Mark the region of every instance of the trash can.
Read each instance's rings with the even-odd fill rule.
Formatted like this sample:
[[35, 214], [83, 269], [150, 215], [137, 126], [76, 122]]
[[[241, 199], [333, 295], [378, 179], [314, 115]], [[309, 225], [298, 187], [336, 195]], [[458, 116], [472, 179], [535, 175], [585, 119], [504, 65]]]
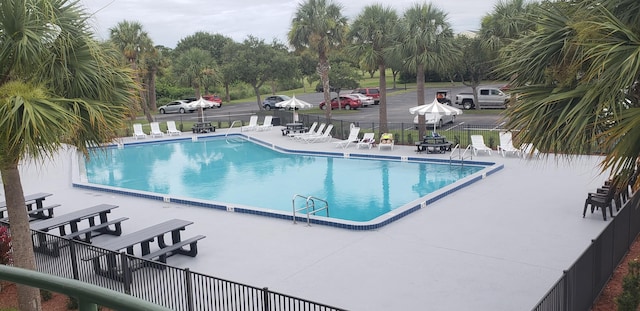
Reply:
[[278, 117], [274, 116], [272, 119], [272, 125], [275, 126], [280, 126], [281, 124], [280, 117]]

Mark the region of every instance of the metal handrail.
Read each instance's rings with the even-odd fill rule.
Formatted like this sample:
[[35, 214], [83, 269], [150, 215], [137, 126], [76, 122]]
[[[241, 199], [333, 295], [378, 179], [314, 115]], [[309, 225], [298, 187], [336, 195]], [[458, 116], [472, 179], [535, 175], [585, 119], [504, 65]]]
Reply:
[[78, 298], [80, 311], [93, 311], [97, 310], [98, 305], [118, 310], [128, 310], [137, 311], [147, 310], [170, 311], [171, 309], [163, 307], [141, 299], [136, 298], [126, 294], [95, 285], [76, 280], [52, 275], [31, 270], [4, 265], [0, 265], [0, 279], [30, 286], [40, 288]]
[[[293, 223], [296, 224], [296, 212], [305, 211], [307, 218], [307, 225], [310, 226], [310, 216], [318, 213], [318, 212], [326, 210], [326, 216], [329, 217], [329, 206], [327, 201], [316, 197], [310, 196], [306, 197], [298, 194], [295, 194], [292, 199]], [[305, 199], [305, 206], [296, 210], [295, 201], [297, 197]], [[324, 202], [324, 206], [320, 208], [316, 209], [316, 200]]]
[[[472, 145], [468, 145], [463, 152], [459, 144], [455, 144], [457, 145], [452, 149], [450, 156], [450, 166], [452, 163], [452, 161], [454, 157], [454, 152], [455, 154], [457, 150], [457, 157], [461, 162], [463, 166], [464, 164], [464, 159], [468, 158], [471, 159], [473, 158]], [[470, 154], [468, 156], [466, 155], [469, 150]]]

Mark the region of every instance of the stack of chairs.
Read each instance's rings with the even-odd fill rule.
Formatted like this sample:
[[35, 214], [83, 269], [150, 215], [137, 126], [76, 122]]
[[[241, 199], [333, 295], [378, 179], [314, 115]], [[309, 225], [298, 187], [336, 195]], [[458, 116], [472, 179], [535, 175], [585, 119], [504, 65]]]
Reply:
[[583, 218], [585, 217], [587, 209], [590, 205], [592, 214], [597, 209], [602, 209], [603, 218], [606, 222], [607, 216], [606, 210], [608, 207], [611, 217], [613, 217], [613, 203], [616, 207], [616, 212], [618, 212], [624, 203], [625, 203], [629, 200], [630, 194], [637, 179], [638, 171], [636, 170], [628, 181], [624, 182], [616, 182], [617, 176], [606, 181], [602, 187], [598, 188], [595, 193], [588, 193], [587, 199], [585, 201], [583, 212]]

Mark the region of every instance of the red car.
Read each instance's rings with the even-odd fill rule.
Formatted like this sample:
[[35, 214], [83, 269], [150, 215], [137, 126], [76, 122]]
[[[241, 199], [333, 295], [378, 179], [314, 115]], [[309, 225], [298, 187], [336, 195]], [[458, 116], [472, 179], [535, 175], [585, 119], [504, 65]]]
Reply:
[[[331, 109], [337, 109], [339, 108], [347, 110], [353, 109], [357, 109], [361, 107], [361, 101], [352, 97], [348, 96], [339, 96], [340, 100], [338, 102], [338, 98], [333, 98], [331, 101]], [[325, 108], [325, 103], [324, 101], [319, 104], [319, 108], [322, 110], [326, 109]]]
[[216, 107], [220, 108], [222, 104], [222, 100], [220, 96], [216, 95], [205, 95], [201, 97], [206, 100], [209, 101], [211, 101], [217, 103]]

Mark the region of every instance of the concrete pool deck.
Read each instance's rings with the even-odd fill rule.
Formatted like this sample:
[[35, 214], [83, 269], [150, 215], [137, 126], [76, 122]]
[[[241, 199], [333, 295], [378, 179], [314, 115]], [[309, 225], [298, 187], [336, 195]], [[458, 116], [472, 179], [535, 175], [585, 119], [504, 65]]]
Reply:
[[[543, 296], [607, 224], [598, 213], [581, 216], [586, 193], [595, 190], [608, 176], [599, 174], [599, 157], [581, 157], [568, 161], [553, 157], [542, 159], [502, 158], [496, 151], [491, 155], [479, 155], [472, 159], [503, 164], [505, 168], [492, 175], [382, 228], [370, 231], [354, 231], [319, 225], [294, 224], [284, 220], [156, 201], [71, 187], [71, 152], [62, 153], [46, 165], [24, 164], [21, 169], [24, 192], [53, 192], [47, 202], [62, 204], [55, 212], [61, 214], [96, 204], [107, 203], [119, 205], [111, 217], [129, 217], [123, 224], [123, 234], [167, 219], [176, 218], [194, 221], [184, 236], [207, 235], [199, 244], [198, 257], [175, 256], [168, 259], [169, 264], [198, 272], [351, 310], [531, 310]], [[277, 127], [269, 131], [243, 133], [288, 149], [342, 152], [332, 142], [307, 144], [289, 140]], [[393, 150], [359, 149], [364, 153], [406, 156], [416, 156], [415, 146], [396, 146]], [[424, 154], [419, 157], [450, 159], [449, 153], [441, 155]], [[226, 134], [225, 129], [214, 134]]]

